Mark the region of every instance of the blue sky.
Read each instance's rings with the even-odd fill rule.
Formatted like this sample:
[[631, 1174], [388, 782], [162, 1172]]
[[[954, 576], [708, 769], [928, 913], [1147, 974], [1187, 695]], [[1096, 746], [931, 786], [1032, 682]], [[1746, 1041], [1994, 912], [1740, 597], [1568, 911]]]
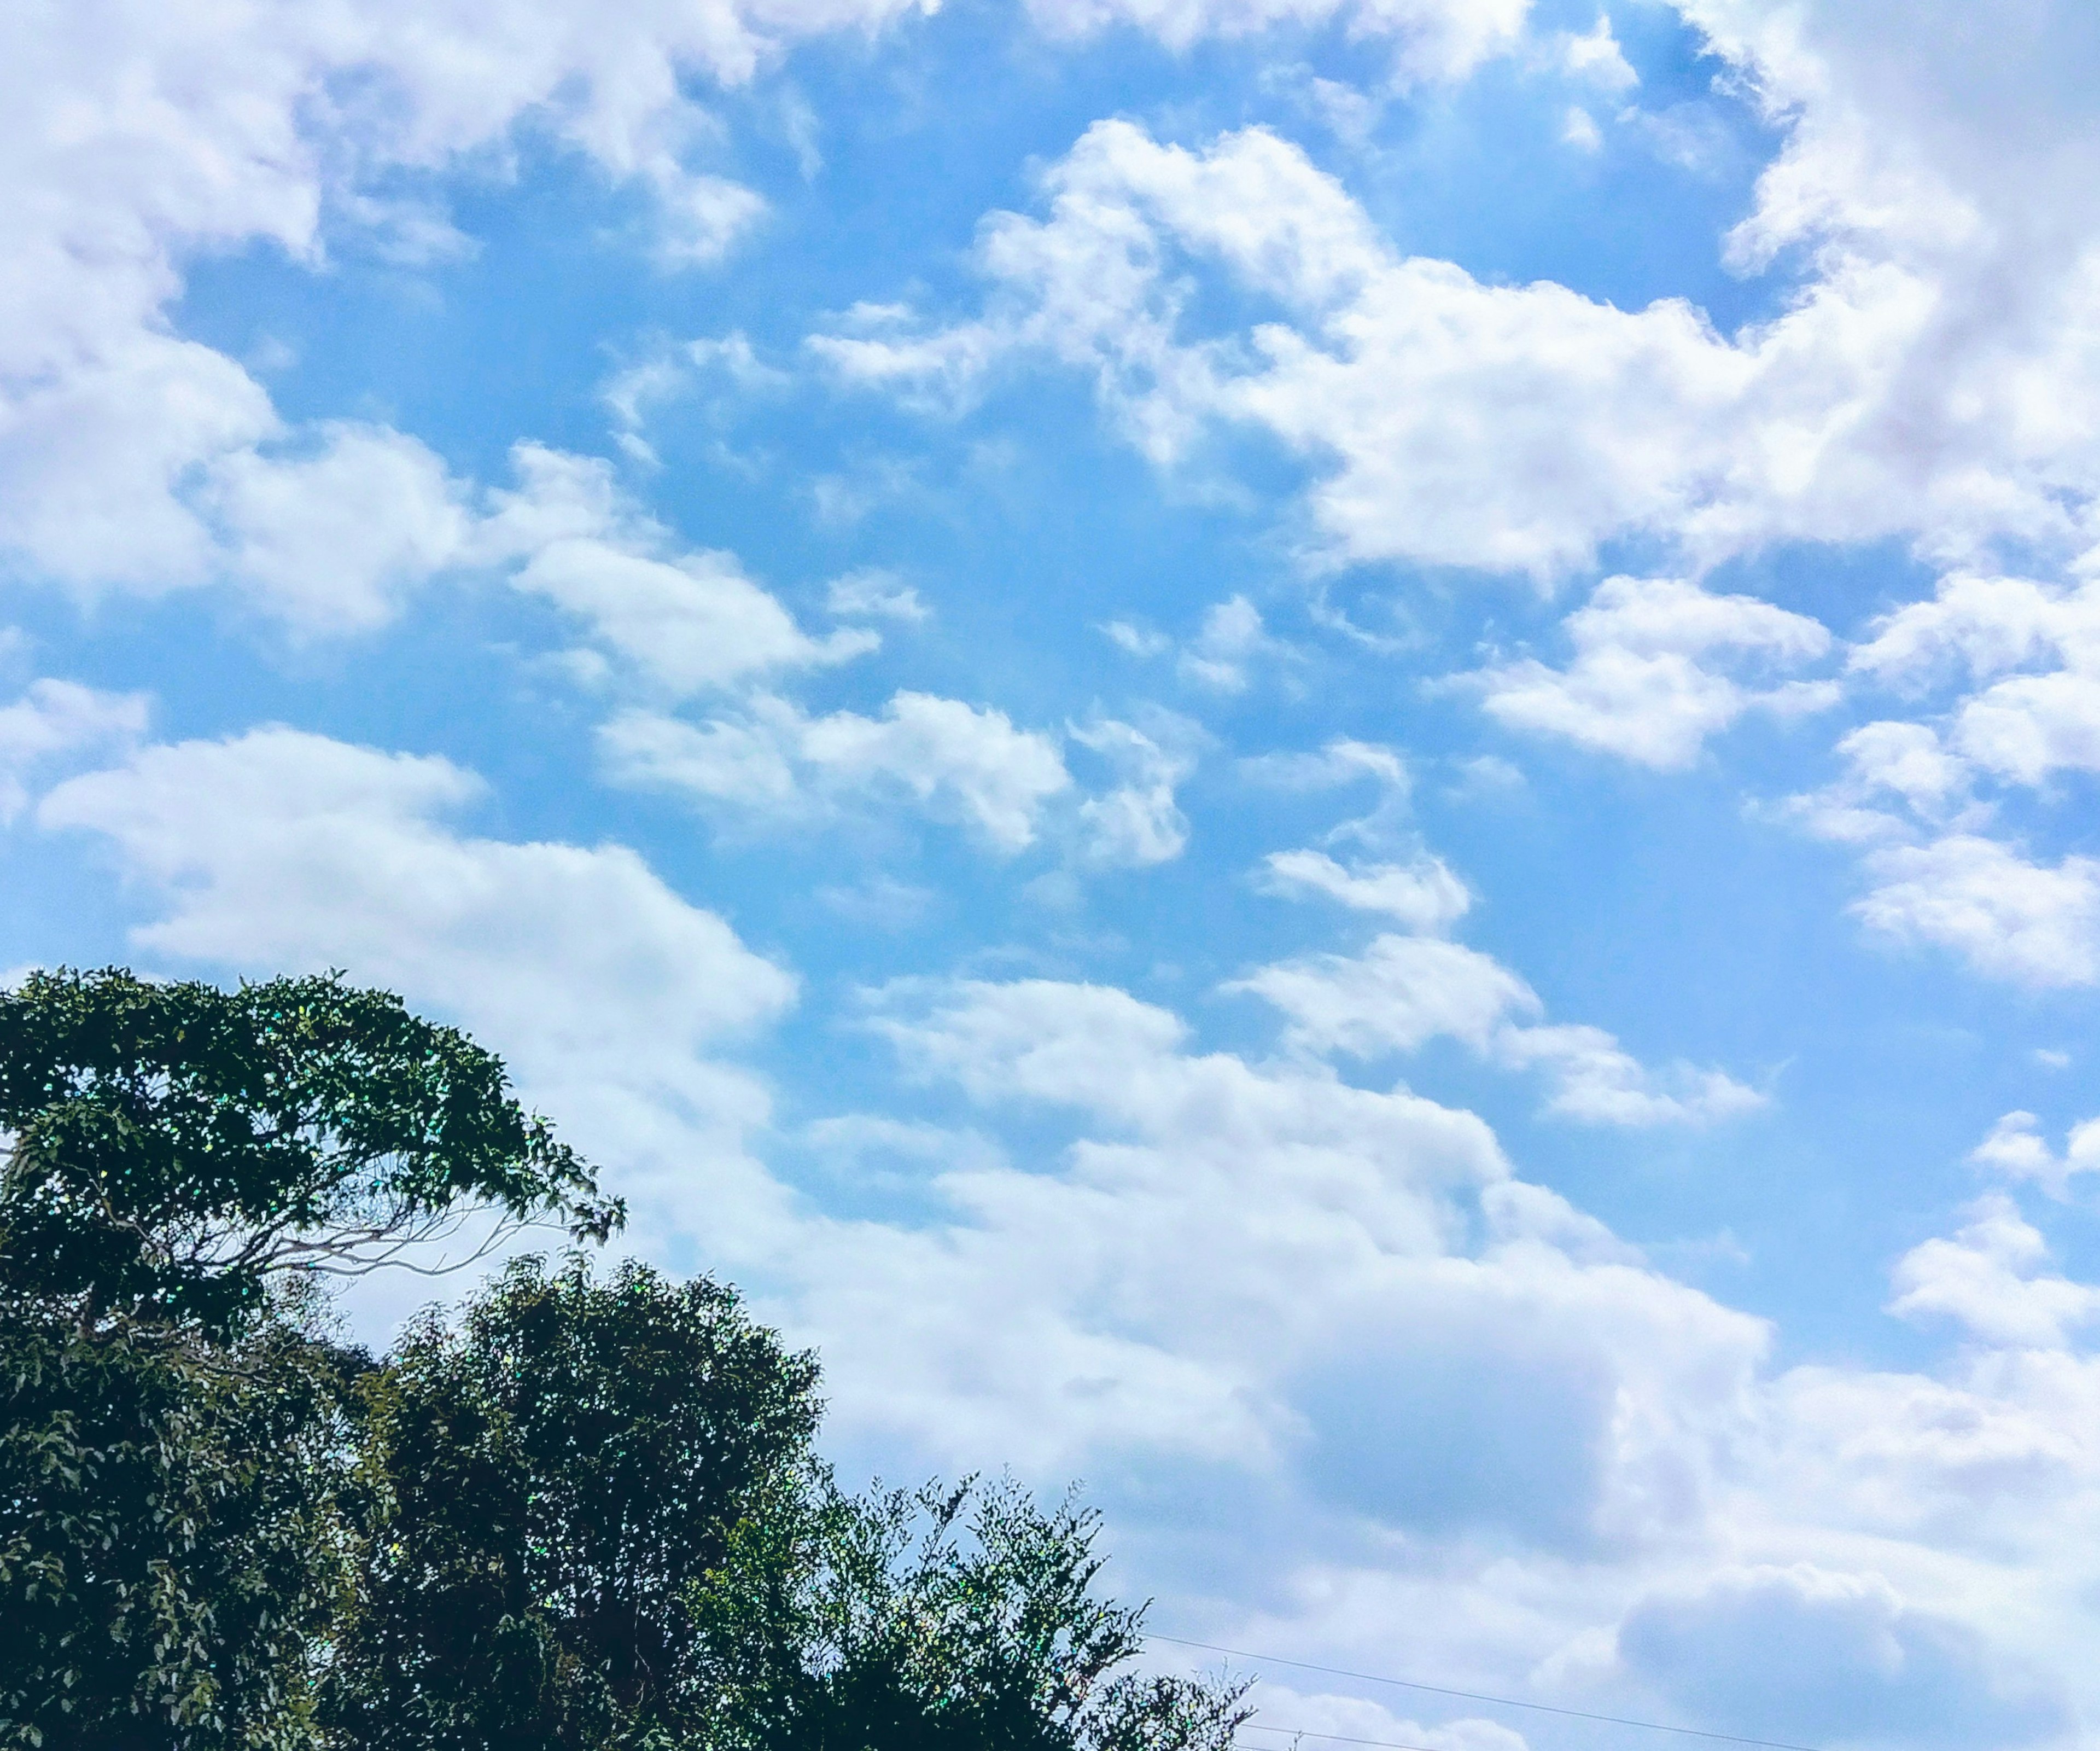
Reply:
[[[2100, 1487], [2095, 984], [2100, 984], [2100, 202], [2089, 86], [2100, 28], [2077, 8], [1715, 0], [1059, 0], [923, 9], [886, 0], [663, 0], [607, 18], [564, 0], [33, 8], [7, 73], [0, 202], [17, 243], [0, 293], [0, 536], [9, 587], [0, 723], [0, 966], [115, 962], [218, 978], [336, 965], [474, 1028], [631, 1200], [635, 1250], [730, 1276], [829, 1367], [832, 1451], [853, 1476], [999, 1467], [1048, 1488], [1086, 1478], [1158, 1628], [1226, 1645], [1590, 1710], [1815, 1744], [2085, 1744]], [[1454, 1751], [1620, 1743], [1587, 1727], [1278, 1670], [1265, 1722]], [[422, 1291], [396, 1284], [351, 1310], [377, 1337]]]

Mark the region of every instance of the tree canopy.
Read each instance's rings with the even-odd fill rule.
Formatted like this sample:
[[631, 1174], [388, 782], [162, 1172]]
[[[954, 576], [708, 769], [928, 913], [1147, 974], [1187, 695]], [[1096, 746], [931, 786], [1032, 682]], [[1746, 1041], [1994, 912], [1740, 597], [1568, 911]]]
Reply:
[[391, 993], [355, 988], [337, 976], [276, 979], [227, 991], [200, 982], [154, 983], [117, 970], [32, 973], [0, 997], [0, 1125], [13, 1139], [0, 1179], [0, 1286], [75, 1304], [87, 1320], [123, 1311], [220, 1322], [259, 1306], [272, 1273], [364, 1270], [437, 1236], [463, 1207], [492, 1208], [512, 1218], [554, 1218], [578, 1236], [602, 1240], [624, 1220], [621, 1205], [599, 1195], [593, 1171], [513, 1098], [501, 1061], [457, 1031], [414, 1017]]
[[331, 1274], [376, 1267], [474, 1213], [563, 1223], [576, 1241], [602, 1241], [624, 1217], [588, 1166], [513, 1097], [501, 1062], [463, 1036], [332, 975], [217, 988], [109, 972], [29, 975], [0, 1007], [0, 1751], [1225, 1751], [1246, 1713], [1238, 1689], [1132, 1673], [1142, 1614], [1101, 1597], [1096, 1517], [1070, 1501], [1046, 1512], [1012, 1483], [848, 1494], [817, 1456], [819, 1370], [708, 1276], [677, 1283], [632, 1261], [598, 1277], [583, 1258], [516, 1259], [452, 1314], [426, 1312], [378, 1360], [335, 1339], [326, 1287]]

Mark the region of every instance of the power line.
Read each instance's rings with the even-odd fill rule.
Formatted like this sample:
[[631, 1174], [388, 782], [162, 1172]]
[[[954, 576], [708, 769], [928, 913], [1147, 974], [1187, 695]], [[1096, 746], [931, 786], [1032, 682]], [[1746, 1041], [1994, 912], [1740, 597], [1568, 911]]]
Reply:
[[[1360, 1681], [1390, 1685], [1462, 1700], [1534, 1711], [1595, 1722], [1674, 1734], [1771, 1751], [1819, 1751], [1817, 1748], [1610, 1715], [1467, 1691], [1379, 1674], [1371, 1674], [1148, 1632], [1147, 1639], [1217, 1653], [1268, 1665], [1280, 1665]], [[1419, 1751], [1419, 1748], [1399, 1748], [1399, 1751]], [[1360, 1740], [1349, 1742], [1370, 1744], [1381, 1742]]]
[[1360, 1746], [1382, 1748], [1382, 1751], [1432, 1751], [1432, 1748], [1403, 1744], [1398, 1742], [1370, 1740], [1315, 1731], [1305, 1729], [1262, 1726], [1244, 1722], [1238, 1731], [1255, 1731], [1283, 1734], [1294, 1738], [1308, 1738]]

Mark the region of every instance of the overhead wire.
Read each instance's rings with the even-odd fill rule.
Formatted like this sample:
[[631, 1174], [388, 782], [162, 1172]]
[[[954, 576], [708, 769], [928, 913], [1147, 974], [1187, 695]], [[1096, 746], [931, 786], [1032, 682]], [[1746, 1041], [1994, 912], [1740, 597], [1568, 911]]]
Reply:
[[[1265, 1665], [1284, 1666], [1361, 1682], [1384, 1684], [1460, 1700], [1528, 1710], [1598, 1723], [1676, 1735], [1767, 1751], [1820, 1751], [1820, 1748], [1612, 1715], [1469, 1691], [1387, 1675], [1363, 1673], [1147, 1631], [1147, 1640], [1204, 1651]], [[1303, 1736], [1327, 1738], [1339, 1736], [1307, 1732]], [[1344, 1741], [1369, 1745], [1385, 1742], [1368, 1740]], [[1398, 1747], [1395, 1751], [1423, 1751], [1423, 1748]], [[1264, 1731], [1282, 1731], [1286, 1729], [1264, 1727]]]
[[1260, 1731], [1283, 1734], [1294, 1739], [1312, 1739], [1359, 1746], [1381, 1748], [1381, 1751], [1434, 1751], [1434, 1748], [1406, 1744], [1399, 1742], [1370, 1740], [1317, 1731], [1307, 1729], [1264, 1726], [1246, 1722], [1237, 1730], [1240, 1731]]

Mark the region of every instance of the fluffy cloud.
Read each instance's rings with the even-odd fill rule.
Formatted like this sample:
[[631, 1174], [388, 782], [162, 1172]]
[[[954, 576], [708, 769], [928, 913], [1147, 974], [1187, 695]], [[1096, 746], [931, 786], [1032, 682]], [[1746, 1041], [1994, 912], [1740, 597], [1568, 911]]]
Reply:
[[605, 725], [601, 739], [611, 770], [620, 782], [668, 790], [757, 818], [792, 819], [853, 796], [897, 794], [940, 817], [960, 820], [1003, 853], [1017, 852], [1035, 842], [1043, 803], [1070, 786], [1070, 778], [1056, 742], [1039, 732], [1017, 728], [1004, 712], [922, 693], [900, 691], [876, 718], [843, 711], [814, 719], [779, 698], [759, 695], [739, 716], [718, 718], [699, 726], [660, 714], [629, 710]]
[[170, 956], [254, 972], [342, 964], [355, 975], [438, 1001], [518, 1059], [535, 1078], [645, 1080], [681, 1086], [693, 1054], [776, 1015], [793, 998], [792, 977], [743, 948], [721, 918], [682, 900], [624, 847], [505, 842], [461, 835], [445, 823], [481, 794], [474, 776], [443, 758], [387, 754], [289, 729], [262, 729], [234, 739], [146, 747], [124, 766], [68, 780], [45, 796], [36, 816], [45, 828], [90, 830], [111, 843], [127, 873], [168, 897], [166, 914], [135, 933], [141, 947]]
[[1260, 996], [1288, 1018], [1287, 1040], [1300, 1051], [1370, 1058], [1415, 1050], [1432, 1038], [1448, 1037], [1512, 1068], [1542, 1069], [1551, 1081], [1547, 1111], [1584, 1121], [1634, 1125], [1716, 1120], [1760, 1107], [1764, 1097], [1719, 1071], [1678, 1064], [1659, 1074], [1643, 1066], [1603, 1028], [1532, 1022], [1544, 1006], [1524, 980], [1486, 954], [1435, 936], [1382, 934], [1359, 954], [1320, 953], [1259, 967], [1224, 988]]
[[2062, 1155], [2052, 1151], [2040, 1130], [2040, 1121], [2032, 1112], [2016, 1111], [2005, 1114], [1970, 1155], [1971, 1161], [2015, 1180], [2033, 1182], [2058, 1200], [2068, 1197], [2071, 1178], [2079, 1174], [2100, 1170], [2100, 1119], [2089, 1119], [2071, 1126]]
[[1657, 768], [1680, 768], [1692, 763], [1706, 737], [1753, 710], [1789, 715], [1833, 704], [1838, 691], [1834, 683], [1791, 681], [1759, 688], [1731, 676], [1726, 665], [1754, 664], [1784, 670], [1822, 657], [1832, 641], [1821, 623], [1745, 595], [1717, 596], [1682, 581], [1618, 577], [1600, 583], [1587, 604], [1563, 622], [1575, 653], [1566, 670], [1554, 670], [1533, 659], [1493, 666], [1465, 679], [1480, 690], [1485, 710], [1511, 727], [1555, 735]]
[[1283, 24], [1317, 25], [1339, 19], [1352, 37], [1395, 39], [1394, 74], [1400, 81], [1458, 79], [1518, 42], [1529, 8], [1529, 0], [1030, 0], [1030, 11], [1040, 27], [1053, 35], [1085, 35], [1115, 23], [1135, 26], [1183, 51], [1203, 37], [1242, 35]]
[[[983, 1165], [941, 1176], [958, 1224], [920, 1236], [843, 1236], [815, 1247], [803, 1269], [828, 1348], [879, 1343], [903, 1364], [839, 1403], [845, 1415], [947, 1443], [956, 1432], [917, 1407], [932, 1385], [917, 1370], [993, 1381], [1029, 1463], [1075, 1462], [1092, 1444], [1114, 1438], [1267, 1470], [1303, 1468], [1312, 1488], [1339, 1507], [1449, 1532], [1500, 1523], [1578, 1548], [1636, 1532], [1672, 1495], [1650, 1467], [1679, 1464], [1654, 1444], [1686, 1414], [1728, 1417], [1701, 1387], [1673, 1408], [1666, 1381], [1731, 1376], [1762, 1347], [1758, 1328], [1694, 1301], [1632, 1264], [1627, 1250], [1549, 1193], [1515, 1181], [1479, 1121], [1406, 1093], [1356, 1090], [1313, 1065], [1266, 1065], [1192, 1050], [1179, 1018], [1111, 988], [1039, 981], [907, 984], [880, 993], [872, 1023], [917, 1073], [953, 1084], [992, 1111], [1023, 1103], [1076, 1114], [1083, 1129], [1057, 1174]], [[885, 1302], [868, 1289], [833, 1310], [840, 1285], [879, 1267], [885, 1281], [917, 1286]], [[923, 1319], [916, 1305], [986, 1306], [990, 1297], [1019, 1317]], [[1606, 1332], [1654, 1337], [1638, 1364]], [[848, 1238], [871, 1251], [849, 1267], [842, 1260]], [[880, 1323], [902, 1320], [913, 1334], [904, 1346]], [[1542, 1489], [1547, 1471], [1577, 1488]]]
[[1904, 1316], [1941, 1315], [1956, 1320], [1983, 1342], [2042, 1349], [2063, 1349], [2068, 1332], [2100, 1316], [2100, 1289], [2040, 1272], [2048, 1254], [2043, 1235], [2022, 1218], [2014, 1201], [2001, 1192], [1980, 1199], [1969, 1211], [1970, 1222], [1956, 1236], [1926, 1241], [1905, 1256], [1896, 1268], [1891, 1311]]
[[0, 542], [27, 570], [82, 590], [159, 589], [227, 577], [298, 627], [329, 631], [373, 624], [406, 577], [443, 562], [457, 536], [457, 489], [421, 445], [384, 429], [288, 429], [260, 385], [234, 360], [170, 331], [165, 316], [192, 254], [266, 243], [318, 264], [333, 228], [376, 231], [395, 253], [447, 246], [444, 221], [375, 190], [504, 143], [526, 117], [608, 173], [654, 192], [664, 256], [690, 262], [717, 257], [760, 211], [758, 197], [706, 169], [709, 122], [682, 82], [737, 83], [786, 43], [818, 31], [879, 24], [911, 9], [910, 0], [721, 0], [626, 8], [613, 23], [558, 0], [495, 9], [474, 0], [414, 7], [376, 0], [318, 8], [243, 2], [202, 10], [111, 2], [85, 9], [34, 5], [19, 20], [0, 82], [0, 220], [11, 243], [0, 285]]
[[1312, 1052], [1343, 1051], [1363, 1056], [1413, 1050], [1432, 1038], [1448, 1035], [1485, 1051], [1511, 1012], [1537, 1012], [1540, 1002], [1523, 979], [1486, 954], [1440, 939], [1385, 933], [1359, 955], [1322, 954], [1273, 964], [1248, 974], [1228, 988], [1258, 995], [1287, 1015], [1293, 1041]]
[[[1089, 371], [1134, 441], [1163, 463], [1184, 455], [1207, 423], [1245, 420], [1265, 428], [1315, 462], [1311, 511], [1333, 555], [1557, 574], [1586, 565], [1608, 537], [1652, 531], [1702, 561], [1788, 538], [1852, 540], [1906, 534], [1939, 551], [1969, 551], [2001, 533], [2057, 544], [2076, 537], [2100, 477], [2100, 449], [2067, 409], [2093, 398], [2043, 394], [2049, 373], [2092, 375], [2081, 327], [2067, 315], [2034, 334], [2010, 334], [1989, 308], [1949, 307], [1950, 243], [1892, 220], [1870, 237], [1855, 223], [1791, 309], [1731, 339], [1678, 300], [1624, 312], [1551, 284], [1489, 286], [1448, 263], [1399, 256], [1339, 184], [1285, 140], [1256, 127], [1190, 151], [1115, 121], [1096, 124], [1043, 179], [1046, 219], [995, 214], [982, 227], [978, 259], [994, 292], [983, 316], [942, 329], [899, 330], [898, 312], [867, 310], [859, 325], [812, 343], [846, 377], [939, 398], [968, 395], [1002, 359], [1039, 352]], [[1205, 334], [1193, 325], [1190, 274], [1220, 275], [1279, 312], [1243, 331]], [[1768, 179], [1755, 237], [1780, 237], [1782, 188]], [[1798, 237], [1838, 222], [1828, 209], [1787, 220]], [[1736, 34], [1724, 40], [1763, 77], [1762, 48]]]
[[1951, 949], [1988, 975], [2037, 987], [2082, 986], [2100, 979], [2100, 861], [2069, 855], [2052, 864], [2033, 861], [1999, 841], [1961, 833], [1925, 843], [1889, 846], [1869, 852], [1865, 866], [1877, 885], [1852, 909], [1870, 927], [1899, 943], [1926, 942]]
[[1313, 892], [1330, 897], [1352, 909], [1388, 915], [1414, 931], [1435, 935], [1454, 922], [1470, 909], [1472, 896], [1468, 889], [1441, 860], [1425, 854], [1407, 864], [1384, 864], [1345, 867], [1324, 851], [1295, 850], [1272, 854], [1265, 860], [1265, 884], [1270, 891], [1285, 894]]
[[1957, 572], [1943, 577], [1933, 598], [1909, 604], [1880, 621], [1852, 653], [1849, 666], [1864, 683], [1938, 705], [1922, 720], [1882, 719], [1851, 732], [1837, 746], [1845, 772], [1820, 792], [1793, 799], [1794, 816], [1820, 836], [1860, 846], [1871, 889], [1854, 909], [1873, 929], [1898, 941], [1930, 943], [1952, 950], [1985, 975], [2036, 986], [2079, 986], [2100, 979], [2100, 865], [2076, 852], [2052, 858], [1990, 831], [2001, 805], [2012, 792], [2042, 790], [2061, 774], [2100, 767], [2100, 595], [2091, 581], [2058, 587], [2022, 578]]
[[589, 621], [597, 639], [629, 669], [676, 696], [717, 688], [771, 672], [845, 661], [875, 648], [879, 641], [872, 633], [842, 630], [821, 640], [805, 635], [777, 599], [747, 578], [733, 555], [712, 551], [660, 559], [594, 538], [571, 538], [545, 546], [517, 573], [516, 584]]
[[14, 821], [29, 800], [29, 780], [39, 767], [71, 754], [90, 754], [139, 737], [147, 727], [148, 704], [141, 696], [111, 694], [69, 682], [47, 679], [33, 682], [18, 699], [0, 709], [0, 825]]
[[1882, 1576], [1829, 1572], [1802, 1564], [1747, 1568], [1718, 1574], [1690, 1594], [1651, 1595], [1637, 1604], [1618, 1629], [1618, 1649], [1630, 1668], [1670, 1700], [1727, 1732], [1801, 1736], [1886, 1744], [2020, 1745], [2055, 1733], [2065, 1724], [2061, 1703], [1997, 1669], [1980, 1638], [1965, 1625], [1910, 1607]]
[[1078, 792], [1057, 736], [1017, 727], [1003, 710], [907, 689], [895, 694], [876, 716], [844, 710], [814, 717], [791, 701], [763, 692], [747, 696], [735, 710], [698, 723], [651, 710], [625, 709], [603, 726], [599, 736], [609, 772], [617, 782], [678, 794], [730, 820], [752, 826], [805, 822], [901, 800], [933, 819], [963, 825], [996, 853], [1012, 856], [1051, 835], [1081, 862], [1102, 867], [1146, 867], [1181, 855], [1189, 826], [1176, 801], [1176, 787], [1194, 767], [1193, 726], [1162, 714], [1149, 732], [1106, 718], [1070, 728], [1070, 741], [1102, 758], [1112, 780], [1091, 794]]

